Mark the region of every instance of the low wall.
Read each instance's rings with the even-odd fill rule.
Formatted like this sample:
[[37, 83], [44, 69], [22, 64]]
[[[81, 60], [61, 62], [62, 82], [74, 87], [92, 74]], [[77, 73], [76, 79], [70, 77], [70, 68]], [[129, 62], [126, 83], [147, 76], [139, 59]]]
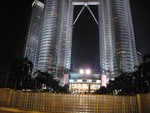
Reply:
[[[37, 111], [53, 113], [82, 113], [108, 113], [138, 113], [138, 105], [140, 105], [139, 103], [137, 106], [137, 97], [135, 96], [122, 96], [102, 95], [98, 95], [78, 94], [57, 94], [53, 93], [29, 92], [18, 91], [14, 91], [10, 89], [0, 89], [0, 105], [5, 107], [14, 108], [26, 111]], [[140, 112], [143, 113], [148, 113], [146, 112]], [[141, 96], [140, 99], [142, 98]]]
[[0, 91], [0, 106], [7, 106], [5, 107], [10, 106], [11, 101], [11, 97], [13, 93], [13, 90], [8, 88], [1, 88]]
[[12, 96], [11, 107], [15, 108], [24, 109], [41, 111], [56, 112], [62, 112], [72, 113], [74, 112], [79, 113], [83, 112], [92, 113], [137, 113], [137, 105], [136, 96], [119, 96], [99, 95], [91, 95], [77, 94], [71, 95], [73, 94], [65, 94], [45, 93], [37, 93], [29, 92], [15, 91]]
[[150, 113], [150, 93], [146, 93], [148, 94], [139, 94], [137, 95], [138, 109], [139, 113]]

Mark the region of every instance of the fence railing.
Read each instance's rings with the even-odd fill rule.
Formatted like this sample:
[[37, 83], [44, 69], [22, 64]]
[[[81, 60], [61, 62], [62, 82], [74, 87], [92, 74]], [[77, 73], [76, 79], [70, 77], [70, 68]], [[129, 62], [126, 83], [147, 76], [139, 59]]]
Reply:
[[41, 111], [55, 112], [79, 113], [138, 113], [137, 105], [137, 101], [136, 96], [118, 96], [102, 95], [98, 95], [78, 94], [65, 94], [45, 93], [40, 93], [29, 92], [15, 91], [12, 93], [12, 97], [11, 101], [10, 106], [16, 108], [32, 110]]

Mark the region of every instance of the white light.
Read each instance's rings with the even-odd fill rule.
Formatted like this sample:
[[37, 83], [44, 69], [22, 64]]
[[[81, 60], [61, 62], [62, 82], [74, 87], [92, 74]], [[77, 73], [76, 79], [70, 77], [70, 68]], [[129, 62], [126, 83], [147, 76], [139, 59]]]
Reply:
[[71, 79], [70, 78], [69, 82], [72, 83], [75, 81]]
[[78, 79], [77, 82], [82, 82], [82, 79]]
[[91, 74], [91, 70], [90, 69], [86, 69], [86, 74]]
[[84, 74], [84, 70], [82, 69], [80, 69], [79, 73], [82, 74]]
[[100, 83], [100, 80], [96, 80], [96, 83]]
[[88, 82], [92, 82], [91, 78], [90, 80], [89, 78]]

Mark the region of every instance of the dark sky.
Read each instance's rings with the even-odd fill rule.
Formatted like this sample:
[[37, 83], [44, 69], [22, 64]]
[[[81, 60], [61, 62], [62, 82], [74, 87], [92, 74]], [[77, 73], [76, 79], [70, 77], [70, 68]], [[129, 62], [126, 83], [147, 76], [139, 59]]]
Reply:
[[[5, 0], [1, 1], [0, 13], [1, 17], [0, 25], [1, 29], [0, 52], [2, 54], [8, 54], [14, 56], [12, 57], [20, 58], [23, 56], [23, 52], [25, 44], [26, 36], [32, 8], [31, 5], [33, 1], [34, 0]], [[74, 34], [73, 41], [74, 39], [73, 48], [73, 59], [72, 61], [75, 68], [81, 67], [83, 66], [97, 68], [98, 56], [97, 52], [98, 48], [97, 49], [98, 43], [97, 38], [98, 34], [96, 29], [97, 26], [90, 14], [87, 10], [85, 10], [82, 15], [77, 22], [74, 27], [73, 34]], [[131, 5], [133, 21], [134, 26], [135, 36], [137, 46], [137, 50], [141, 52], [143, 55], [146, 54], [150, 53], [150, 36], [150, 14], [149, 12], [150, 8], [150, 4], [145, 0], [129, 0], [131, 1]], [[95, 27], [94, 28], [90, 27], [89, 28], [92, 22]], [[84, 19], [83, 20], [84, 16], [85, 15], [89, 16], [88, 18]], [[94, 11], [97, 8], [93, 8]], [[92, 37], [92, 39], [87, 37]], [[96, 45], [96, 49], [95, 47], [94, 45]]]
[[[73, 39], [72, 52], [73, 50], [72, 57], [72, 67], [73, 69], [78, 68], [86, 68], [99, 69], [99, 43], [98, 36], [99, 38], [98, 26], [87, 8], [85, 8], [76, 22], [73, 28]], [[90, 6], [90, 8], [93, 12], [97, 20], [98, 20], [98, 15], [97, 10], [98, 12], [98, 7], [96, 6]], [[74, 13], [74, 21], [80, 11], [82, 7], [83, 6], [75, 6]]]

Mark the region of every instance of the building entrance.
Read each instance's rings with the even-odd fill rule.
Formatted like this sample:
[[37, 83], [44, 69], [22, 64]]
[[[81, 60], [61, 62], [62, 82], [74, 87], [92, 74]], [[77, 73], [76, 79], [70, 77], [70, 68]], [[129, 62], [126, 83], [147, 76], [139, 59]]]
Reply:
[[96, 83], [72, 83], [69, 85], [70, 91], [71, 93], [76, 94], [91, 94], [95, 92], [96, 89], [97, 91], [100, 87], [100, 84]]

